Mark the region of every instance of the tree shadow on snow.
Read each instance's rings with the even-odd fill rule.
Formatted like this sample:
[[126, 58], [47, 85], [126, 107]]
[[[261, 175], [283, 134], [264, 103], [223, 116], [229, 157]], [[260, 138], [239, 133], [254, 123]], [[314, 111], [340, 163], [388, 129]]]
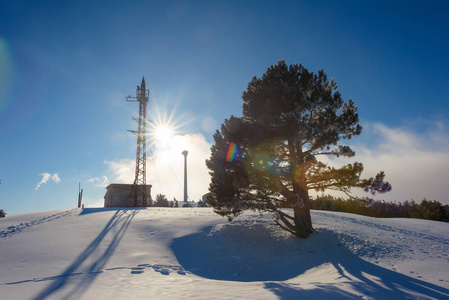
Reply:
[[[377, 298], [393, 299], [406, 298], [419, 294], [438, 299], [449, 299], [449, 289], [432, 284], [382, 267], [364, 260], [342, 245], [336, 232], [326, 229], [319, 229], [317, 233], [306, 239], [294, 239], [272, 235], [269, 228], [261, 224], [252, 223], [251, 226], [225, 225], [218, 230], [210, 227], [204, 228], [202, 232], [178, 238], [174, 240], [171, 246], [181, 266], [186, 270], [194, 274], [208, 279], [245, 282], [265, 281], [265, 288], [271, 291], [282, 299], [290, 299], [298, 297], [302, 299], [311, 299], [331, 296], [335, 299], [361, 298], [359, 293]], [[281, 282], [301, 275], [310, 270], [315, 273], [314, 278], [318, 278], [316, 282], [308, 282], [308, 288], [301, 288], [302, 283], [297, 284]], [[345, 285], [344, 290], [335, 282], [320, 282], [320, 276], [325, 281], [327, 274], [320, 275], [318, 267], [326, 264], [333, 271], [332, 278], [337, 278], [339, 283]], [[349, 288], [353, 293], [346, 292]]]
[[[103, 272], [102, 270], [120, 242], [134, 217], [140, 211], [133, 209], [118, 209], [100, 233], [75, 260], [72, 264], [65, 269], [60, 275], [46, 278], [37, 279], [32, 281], [39, 281], [52, 280], [53, 282], [37, 295], [34, 299], [44, 299], [61, 290], [69, 283], [73, 283], [70, 291], [64, 291], [64, 294], [74, 299], [80, 296], [94, 280], [97, 275]], [[106, 242], [105, 238], [108, 234], [108, 238]]]

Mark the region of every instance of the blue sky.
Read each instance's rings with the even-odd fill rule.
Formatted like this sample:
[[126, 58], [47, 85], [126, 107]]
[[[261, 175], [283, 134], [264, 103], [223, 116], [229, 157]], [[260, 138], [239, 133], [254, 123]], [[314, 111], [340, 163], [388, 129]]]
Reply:
[[136, 138], [126, 130], [136, 128], [137, 104], [124, 101], [126, 96], [133, 94], [144, 75], [150, 90], [149, 117], [154, 120], [171, 118], [179, 127], [171, 141], [154, 145], [148, 155], [147, 181], [153, 185], [153, 199], [158, 192], [182, 200], [182, 147], [189, 149], [189, 198], [196, 200], [207, 191], [208, 175], [204, 165], [215, 129], [230, 115], [241, 116], [242, 93], [253, 76], [261, 76], [269, 66], [284, 58], [288, 64], [301, 63], [312, 72], [323, 69], [329, 78], [335, 78], [344, 99], [353, 99], [358, 107], [364, 133], [350, 142], [357, 152], [356, 160], [364, 162], [366, 178], [383, 169], [393, 186], [393, 192], [378, 198], [395, 201], [431, 199], [449, 204], [449, 95], [449, 3], [445, 1], [107, 1], [33, 1], [1, 0], [0, 6], [0, 207], [11, 214], [71, 207], [76, 206], [79, 181], [84, 191], [84, 203], [89, 206], [101, 204], [107, 183], [133, 181]]

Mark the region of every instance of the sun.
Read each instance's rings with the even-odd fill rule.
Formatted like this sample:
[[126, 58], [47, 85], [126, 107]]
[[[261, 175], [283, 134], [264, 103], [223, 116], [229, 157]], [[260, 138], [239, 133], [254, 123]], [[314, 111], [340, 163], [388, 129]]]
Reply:
[[161, 110], [157, 105], [154, 110], [156, 114], [155, 113], [154, 119], [148, 122], [149, 127], [148, 134], [151, 143], [150, 147], [157, 144], [161, 146], [168, 147], [174, 141], [175, 137], [179, 134], [178, 129], [186, 124], [180, 124], [179, 119], [174, 119], [176, 109], [172, 110], [170, 114], [165, 109]]
[[154, 132], [153, 135], [156, 140], [162, 142], [166, 142], [172, 138], [174, 134], [174, 128], [167, 124], [161, 124], [154, 128]]

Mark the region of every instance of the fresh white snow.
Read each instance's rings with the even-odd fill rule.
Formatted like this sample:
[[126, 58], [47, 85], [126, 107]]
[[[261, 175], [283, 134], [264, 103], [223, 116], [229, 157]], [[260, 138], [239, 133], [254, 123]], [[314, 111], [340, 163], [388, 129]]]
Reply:
[[89, 208], [52, 211], [10, 216], [0, 219], [0, 299], [7, 299], [325, 299], [449, 299], [449, 223], [410, 219], [379, 219], [343, 213], [312, 211], [312, 218], [316, 232], [307, 239], [293, 238], [275, 226], [271, 226], [271, 215], [252, 212], [246, 213], [231, 222], [215, 214], [211, 208], [158, 208], [138, 209]]

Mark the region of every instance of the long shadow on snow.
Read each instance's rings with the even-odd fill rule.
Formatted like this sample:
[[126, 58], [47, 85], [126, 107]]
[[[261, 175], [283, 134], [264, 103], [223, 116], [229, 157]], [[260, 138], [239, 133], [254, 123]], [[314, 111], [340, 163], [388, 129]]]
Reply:
[[[307, 271], [325, 264], [331, 264], [335, 269], [334, 277], [339, 278], [339, 282], [351, 286], [353, 290], [379, 298], [391, 299], [396, 298], [406, 298], [416, 292], [430, 297], [442, 299], [449, 299], [449, 289], [445, 288], [387, 269], [375, 264], [365, 261], [342, 245], [337, 234], [331, 230], [321, 229], [307, 239], [274, 239], [267, 228], [248, 228], [248, 226], [235, 226], [231, 231], [210, 234], [211, 227], [204, 228], [202, 232], [178, 238], [173, 241], [171, 247], [181, 266], [186, 270], [194, 274], [208, 279], [245, 282], [260, 281], [266, 281], [265, 288], [271, 291], [282, 299], [291, 299], [297, 297], [305, 298], [330, 295], [348, 299], [356, 296], [341, 289], [335, 283], [313, 282], [316, 288], [312, 290], [306, 290], [293, 285], [280, 282], [299, 276]], [[261, 230], [267, 231], [261, 234]]]
[[[75, 276], [78, 277], [76, 286], [71, 291], [67, 291], [67, 296], [74, 298], [82, 293], [94, 280], [97, 275], [103, 272], [102, 270], [123, 237], [132, 220], [139, 210], [118, 209], [116, 212], [96, 238], [89, 245], [61, 275], [45, 278], [38, 279], [34, 281], [54, 280], [52, 284], [39, 293], [34, 299], [44, 299], [49, 296], [65, 287]], [[113, 231], [111, 240], [104, 250], [98, 250], [98, 246], [102, 243], [107, 234]], [[99, 257], [92, 262], [88, 263], [86, 267], [81, 266], [89, 259], [95, 257]], [[97, 251], [105, 251], [102, 253]]]

